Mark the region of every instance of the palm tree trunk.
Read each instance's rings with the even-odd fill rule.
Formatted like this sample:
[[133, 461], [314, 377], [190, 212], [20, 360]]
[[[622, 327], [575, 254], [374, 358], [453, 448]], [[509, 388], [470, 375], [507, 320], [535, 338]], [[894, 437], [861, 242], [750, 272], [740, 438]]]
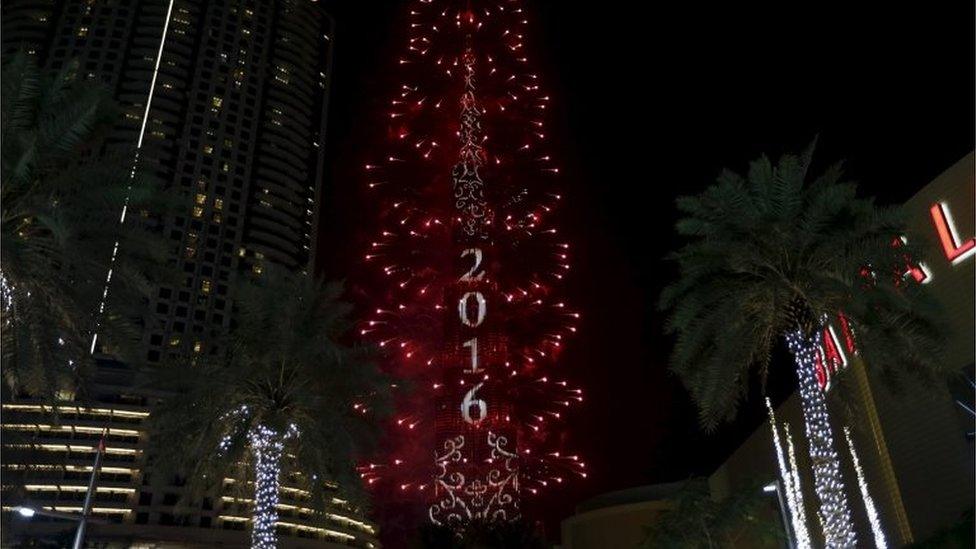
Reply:
[[252, 430], [249, 435], [250, 446], [255, 462], [255, 489], [251, 543], [251, 549], [275, 549], [277, 545], [276, 525], [278, 517], [277, 507], [279, 495], [280, 462], [284, 446], [282, 435], [275, 430], [259, 425]]
[[[786, 335], [788, 347], [795, 359], [799, 384], [801, 401], [815, 482], [815, 490], [820, 502], [820, 512], [826, 545], [829, 549], [854, 547], [856, 542], [851, 513], [846, 497], [839, 459], [835, 447], [825, 397], [816, 380], [815, 363], [821, 337], [819, 330], [808, 330], [796, 329]], [[804, 333], [813, 333], [809, 337]]]

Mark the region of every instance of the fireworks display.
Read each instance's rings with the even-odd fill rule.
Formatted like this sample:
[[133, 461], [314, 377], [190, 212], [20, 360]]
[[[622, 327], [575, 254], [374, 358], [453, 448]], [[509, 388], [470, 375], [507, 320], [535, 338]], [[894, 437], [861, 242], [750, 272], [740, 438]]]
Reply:
[[385, 116], [374, 158], [363, 166], [370, 199], [379, 214], [379, 227], [364, 257], [373, 276], [361, 282], [373, 310], [361, 329], [362, 338], [385, 349], [389, 370], [406, 382], [381, 460], [361, 466], [362, 478], [373, 488], [401, 494], [401, 500], [415, 502], [433, 522], [461, 527], [472, 520], [510, 520], [519, 517], [519, 500], [586, 474], [583, 459], [566, 450], [566, 413], [584, 397], [559, 371], [558, 358], [568, 338], [577, 330], [580, 314], [559, 297], [560, 285], [570, 270], [570, 247], [555, 224], [559, 201], [559, 168], [547, 150], [547, 121], [552, 106], [526, 51], [529, 20], [519, 0], [477, 2], [418, 0], [409, 4], [407, 46], [396, 62], [399, 80]]

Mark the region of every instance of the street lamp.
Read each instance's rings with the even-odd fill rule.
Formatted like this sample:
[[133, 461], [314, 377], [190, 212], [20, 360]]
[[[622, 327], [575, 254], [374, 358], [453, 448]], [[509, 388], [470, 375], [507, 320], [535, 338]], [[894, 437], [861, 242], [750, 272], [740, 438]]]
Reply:
[[[36, 508], [25, 506], [17, 506], [11, 509], [23, 517], [28, 519], [36, 516], [34, 515], [71, 521], [79, 521], [81, 517], [76, 513], [59, 512], [41, 508]], [[101, 520], [88, 518], [88, 522], [102, 523]]]
[[18, 512], [22, 517], [29, 518], [33, 517], [36, 513], [36, 511], [29, 507], [24, 507], [20, 506], [13, 509]]

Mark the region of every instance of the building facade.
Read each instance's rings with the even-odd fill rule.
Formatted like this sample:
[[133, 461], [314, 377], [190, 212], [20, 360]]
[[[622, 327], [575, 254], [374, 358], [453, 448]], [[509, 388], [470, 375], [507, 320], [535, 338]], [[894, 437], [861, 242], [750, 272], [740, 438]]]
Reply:
[[673, 498], [682, 488], [684, 481], [666, 484], [649, 485], [605, 493], [578, 504], [574, 515], [562, 521], [560, 530], [561, 540], [560, 549], [600, 549], [610, 547], [623, 547], [632, 548], [641, 547], [647, 540], [646, 527], [657, 519], [662, 513], [674, 509]]
[[[5, 55], [21, 49], [37, 57], [43, 67], [54, 71], [74, 62], [78, 75], [104, 83], [122, 107], [124, 117], [106, 138], [106, 147], [137, 147], [137, 169], [154, 172], [170, 194], [186, 203], [160, 222], [181, 279], [159, 288], [151, 304], [156, 319], [143, 333], [144, 360], [151, 366], [186, 352], [207, 353], [204, 341], [228, 327], [233, 281], [249, 272], [260, 274], [269, 263], [306, 273], [313, 272], [318, 203], [324, 168], [323, 148], [331, 63], [333, 20], [315, 0], [230, 0], [222, 3], [199, 0], [13, 0], [2, 5], [2, 48]], [[244, 544], [249, 502], [227, 496], [192, 507], [178, 506], [180, 486], [151, 487], [146, 469], [144, 424], [156, 396], [139, 387], [134, 369], [103, 355], [91, 390], [95, 404], [64, 401], [57, 425], [43, 404], [22, 400], [3, 403], [4, 511], [15, 503], [32, 504], [69, 512], [79, 512], [101, 428], [108, 427], [105, 457], [93, 512], [110, 523], [93, 527], [90, 534], [124, 544], [168, 542], [184, 547]], [[305, 506], [306, 493], [284, 486], [279, 513], [283, 544], [337, 544], [375, 546], [376, 528], [338, 497], [323, 515]], [[35, 517], [29, 523], [13, 519], [6, 531], [23, 534], [64, 525], [44, 524]]]

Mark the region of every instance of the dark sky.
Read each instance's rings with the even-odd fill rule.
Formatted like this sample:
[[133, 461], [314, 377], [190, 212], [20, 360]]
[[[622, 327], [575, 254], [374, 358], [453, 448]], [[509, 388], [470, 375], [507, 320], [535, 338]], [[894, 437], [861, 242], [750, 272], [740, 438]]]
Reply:
[[[570, 298], [585, 312], [581, 333], [563, 355], [567, 373], [586, 387], [588, 399], [569, 428], [592, 467], [591, 479], [536, 506], [552, 529], [584, 498], [610, 490], [710, 473], [762, 419], [757, 398], [738, 422], [708, 436], [698, 431], [686, 391], [666, 372], [671, 340], [662, 334], [662, 317], [655, 306], [659, 292], [674, 272], [663, 257], [678, 245], [673, 233], [675, 196], [700, 191], [726, 166], [742, 172], [757, 155], [797, 151], [819, 134], [819, 165], [845, 159], [849, 176], [883, 203], [902, 202], [974, 147], [974, 15], [972, 2], [929, 2], [923, 3], [785, 2], [753, 6], [671, 2], [560, 2], [527, 1], [530, 20], [528, 50], [551, 93], [554, 116], [554, 151], [563, 160], [568, 206], [562, 225], [577, 244]], [[363, 147], [376, 142], [374, 112], [393, 92], [384, 75], [403, 45], [407, 2], [334, 0], [327, 3], [336, 19], [334, 72], [327, 145], [333, 175], [326, 185], [319, 260], [328, 277], [346, 278], [376, 215], [359, 194], [358, 162]], [[782, 397], [792, 381], [788, 373], [772, 381]]]

